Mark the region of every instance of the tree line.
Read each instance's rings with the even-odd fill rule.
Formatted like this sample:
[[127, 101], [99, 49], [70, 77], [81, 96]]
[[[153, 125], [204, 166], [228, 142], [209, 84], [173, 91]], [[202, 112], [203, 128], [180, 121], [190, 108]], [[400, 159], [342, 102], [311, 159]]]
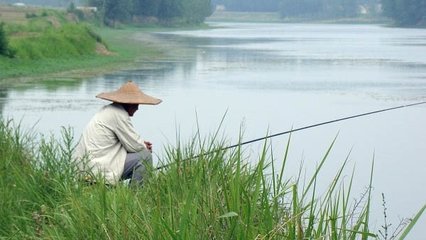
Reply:
[[[376, 16], [382, 14], [394, 20], [397, 25], [409, 26], [418, 25], [426, 26], [426, 0], [85, 0], [91, 6], [95, 6], [99, 9], [98, 14], [107, 25], [114, 25], [118, 22], [155, 21], [162, 23], [195, 24], [202, 23], [206, 17], [210, 16], [214, 8], [219, 5], [230, 11], [259, 12], [279, 12], [282, 18], [328, 19], [333, 18], [353, 18], [365, 15]], [[73, 1], [71, 0], [61, 0], [64, 1]]]
[[282, 17], [299, 17], [322, 18], [351, 18], [360, 16], [362, 14], [374, 15], [378, 12], [379, 0], [300, 0], [296, 1], [292, 0], [281, 0], [280, 11]]
[[203, 22], [207, 16], [210, 16], [212, 12], [211, 0], [87, 0], [88, 5], [97, 7], [98, 11], [97, 13], [102, 19], [104, 23], [110, 26], [114, 26], [118, 22], [124, 23], [135, 22], [150, 22], [148, 21], [163, 23], [167, 24], [171, 23], [186, 24], [198, 24]]
[[220, 5], [224, 6], [227, 10], [231, 11], [235, 11], [240, 12], [238, 11], [247, 12], [277, 12], [281, 0], [212, 0], [212, 4], [216, 6]]
[[[279, 12], [282, 18], [330, 19], [331, 18], [348, 18], [357, 17], [362, 14], [377, 15], [382, 14], [394, 20], [397, 25], [408, 26], [426, 26], [426, 0], [22, 0], [22, 2], [32, 5], [59, 5], [63, 6], [72, 3], [76, 5], [84, 4], [97, 7], [98, 11], [96, 13], [101, 20], [108, 25], [114, 25], [119, 22], [127, 23], [136, 21], [149, 22], [188, 24], [194, 24], [201, 23], [211, 14], [213, 9], [219, 5], [230, 11], [259, 12]], [[12, 3], [16, 2], [16, 0], [0, 0], [0, 2]]]
[[230, 11], [259, 12], [279, 12], [282, 18], [296, 18], [319, 19], [342, 18], [351, 18], [358, 17], [362, 14], [367, 15], [378, 15], [382, 14], [394, 20], [397, 25], [411, 26], [416, 25], [426, 25], [426, 0], [86, 0], [88, 4], [97, 7], [104, 22], [110, 25], [116, 22], [127, 22], [139, 19], [156, 19], [161, 22], [175, 22], [187, 24], [195, 24], [203, 22], [212, 12], [215, 7], [219, 5]]
[[408, 26], [419, 25], [426, 26], [426, 0], [249, 0], [212, 0], [213, 5], [220, 5], [230, 11], [279, 12], [282, 18], [297, 18], [316, 19], [347, 18], [358, 17], [363, 14], [376, 16], [382, 14], [394, 20], [397, 25], [404, 25]]
[[372, 8], [379, 3], [380, 0], [249, 0], [251, 1], [243, 0], [212, 0], [213, 4], [218, 5], [223, 5], [227, 10], [234, 11], [279, 12], [283, 18], [290, 17], [320, 18], [343, 17], [352, 17], [358, 15], [360, 12], [360, 7], [368, 8]]
[[224, 6], [228, 11], [261, 12], [279, 12], [283, 18], [326, 18], [355, 17], [359, 15], [361, 5], [368, 9], [372, 9], [377, 5], [379, 0], [87, 0], [88, 5], [97, 7], [99, 11], [98, 14], [107, 25], [114, 25], [118, 22], [129, 22], [157, 20], [162, 23], [168, 23], [170, 22], [188, 24], [195, 24], [203, 22], [205, 18], [211, 15], [213, 9], [219, 5]]
[[383, 11], [384, 15], [390, 17], [395, 21], [397, 25], [406, 26], [426, 26], [426, 0], [382, 0]]

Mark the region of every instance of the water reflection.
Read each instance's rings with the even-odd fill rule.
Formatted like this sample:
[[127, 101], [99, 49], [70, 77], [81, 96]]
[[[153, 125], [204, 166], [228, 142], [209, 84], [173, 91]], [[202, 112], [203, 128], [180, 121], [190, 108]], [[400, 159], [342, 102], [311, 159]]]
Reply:
[[[285, 25], [281, 24], [271, 25], [263, 29], [254, 29], [252, 24], [235, 24], [239, 26], [238, 30], [225, 28], [205, 31], [185, 31], [174, 33], [160, 33], [157, 37], [178, 42], [186, 47], [197, 49], [197, 55], [198, 70], [219, 75], [214, 82], [232, 87], [257, 89], [305, 91], [362, 91], [367, 92], [387, 90], [392, 96], [396, 92], [407, 94], [415, 99], [423, 97], [426, 84], [424, 80], [426, 75], [426, 62], [422, 54], [418, 54], [423, 50], [413, 47], [396, 50], [393, 46], [400, 43], [417, 44], [425, 38], [423, 32], [417, 30], [413, 32], [397, 29], [386, 29], [375, 26], [366, 26], [354, 25], [341, 27], [334, 25]], [[404, 37], [390, 35], [393, 31], [400, 32]], [[222, 76], [219, 72], [226, 72], [227, 76]]]

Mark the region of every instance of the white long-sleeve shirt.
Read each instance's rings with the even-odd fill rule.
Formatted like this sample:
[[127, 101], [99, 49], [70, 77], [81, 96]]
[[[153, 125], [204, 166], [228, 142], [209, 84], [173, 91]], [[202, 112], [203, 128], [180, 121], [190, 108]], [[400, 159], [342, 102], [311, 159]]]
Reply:
[[[100, 111], [95, 114], [86, 127], [76, 148], [74, 154], [74, 158], [80, 161], [78, 165], [81, 171], [90, 171], [96, 175], [101, 173], [109, 184], [116, 184], [119, 180], [123, 172], [125, 159], [128, 152], [139, 152], [145, 149], [144, 142], [134, 128], [131, 122], [128, 114], [121, 104], [113, 103], [103, 107]], [[84, 158], [87, 162], [83, 163]]]

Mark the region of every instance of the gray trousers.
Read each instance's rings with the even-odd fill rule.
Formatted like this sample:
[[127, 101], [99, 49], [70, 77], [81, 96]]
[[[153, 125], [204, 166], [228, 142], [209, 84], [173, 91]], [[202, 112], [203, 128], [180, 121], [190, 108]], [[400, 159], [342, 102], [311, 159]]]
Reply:
[[125, 160], [124, 170], [120, 180], [131, 179], [131, 184], [142, 184], [148, 177], [152, 168], [152, 153], [146, 149], [142, 151], [135, 153], [128, 153]]

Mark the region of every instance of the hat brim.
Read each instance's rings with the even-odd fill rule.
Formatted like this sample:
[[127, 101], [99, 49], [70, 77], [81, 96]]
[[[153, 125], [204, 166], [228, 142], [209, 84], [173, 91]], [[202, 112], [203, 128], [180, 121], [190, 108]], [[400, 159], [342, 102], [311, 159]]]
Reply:
[[116, 91], [113, 92], [101, 93], [96, 96], [98, 98], [111, 101], [113, 102], [131, 104], [157, 105], [162, 102], [162, 100], [148, 95], [141, 92], [124, 93]]

